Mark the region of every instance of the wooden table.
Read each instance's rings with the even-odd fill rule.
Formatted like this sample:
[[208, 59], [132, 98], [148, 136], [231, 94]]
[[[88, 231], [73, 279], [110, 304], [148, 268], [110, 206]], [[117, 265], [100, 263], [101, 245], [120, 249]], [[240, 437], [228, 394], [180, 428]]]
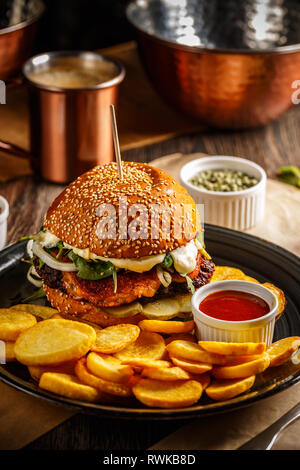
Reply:
[[[203, 133], [179, 137], [146, 147], [127, 151], [122, 154], [124, 160], [149, 162], [155, 158], [177, 152], [187, 153], [202, 152], [210, 154], [231, 155], [245, 157], [263, 166], [267, 172], [269, 177], [275, 177], [277, 169], [283, 165], [300, 165], [300, 137], [299, 128], [300, 106], [295, 107], [279, 119], [265, 127], [241, 132], [221, 131], [210, 130]], [[109, 420], [91, 416], [78, 414], [29, 445], [26, 449], [72, 450], [70, 449], [130, 450], [145, 449], [186, 422], [180, 421], [137, 421]], [[14, 242], [25, 234], [32, 233], [40, 227], [45, 210], [56, 195], [62, 190], [62, 186], [47, 183], [37, 180], [33, 177], [24, 177], [0, 186], [0, 193], [9, 200], [10, 210], [8, 237], [8, 242]]]

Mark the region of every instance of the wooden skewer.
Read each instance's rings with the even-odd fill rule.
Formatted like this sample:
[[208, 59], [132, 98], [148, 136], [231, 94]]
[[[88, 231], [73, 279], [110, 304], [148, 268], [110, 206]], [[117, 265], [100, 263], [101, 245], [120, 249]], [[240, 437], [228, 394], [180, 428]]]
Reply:
[[122, 181], [123, 178], [122, 161], [121, 157], [119, 141], [118, 134], [116, 118], [114, 105], [112, 103], [110, 106], [112, 125], [112, 129], [114, 146], [116, 161], [118, 169], [119, 176]]

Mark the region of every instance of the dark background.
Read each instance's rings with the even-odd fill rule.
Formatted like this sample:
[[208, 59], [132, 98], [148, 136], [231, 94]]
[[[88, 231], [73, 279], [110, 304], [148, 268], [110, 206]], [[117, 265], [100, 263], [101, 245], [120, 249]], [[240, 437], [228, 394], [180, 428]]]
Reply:
[[93, 50], [123, 42], [129, 41], [134, 38], [134, 33], [126, 20], [125, 11], [128, 0], [43, 0], [46, 6], [46, 10], [41, 21], [35, 45], [36, 52], [66, 49], [72, 50], [77, 49]]

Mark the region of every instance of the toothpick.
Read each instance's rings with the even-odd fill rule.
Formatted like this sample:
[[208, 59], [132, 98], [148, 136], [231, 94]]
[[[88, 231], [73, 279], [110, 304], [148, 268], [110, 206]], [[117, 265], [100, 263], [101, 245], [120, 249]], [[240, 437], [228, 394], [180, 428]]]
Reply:
[[122, 161], [121, 157], [119, 141], [118, 134], [116, 118], [114, 105], [112, 103], [110, 106], [111, 115], [112, 125], [113, 140], [115, 153], [116, 161], [118, 169], [119, 176], [122, 181], [123, 178]]

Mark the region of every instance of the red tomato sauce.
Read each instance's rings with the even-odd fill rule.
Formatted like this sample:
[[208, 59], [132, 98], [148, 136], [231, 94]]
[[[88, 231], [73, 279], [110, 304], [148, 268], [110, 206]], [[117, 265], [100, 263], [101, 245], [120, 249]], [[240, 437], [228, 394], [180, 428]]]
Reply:
[[261, 298], [249, 293], [231, 290], [225, 290], [210, 294], [200, 302], [199, 308], [204, 314], [217, 319], [228, 321], [243, 321], [252, 320], [263, 316], [270, 312], [269, 305]]

